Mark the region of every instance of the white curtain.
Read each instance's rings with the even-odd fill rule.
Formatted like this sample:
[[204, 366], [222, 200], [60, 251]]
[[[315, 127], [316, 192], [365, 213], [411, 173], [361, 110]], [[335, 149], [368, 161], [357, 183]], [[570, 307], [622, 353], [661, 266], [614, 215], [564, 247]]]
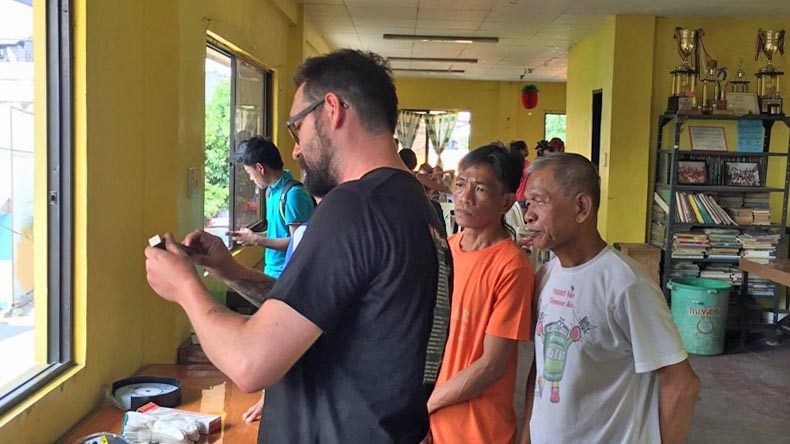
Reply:
[[408, 111], [401, 110], [399, 113], [398, 121], [396, 130], [398, 138], [403, 148], [411, 148], [415, 138], [420, 121], [423, 115]]
[[458, 113], [456, 112], [449, 112], [442, 114], [425, 115], [426, 123], [426, 130], [432, 144], [437, 155], [437, 166], [442, 166], [441, 154], [445, 148], [454, 128]]

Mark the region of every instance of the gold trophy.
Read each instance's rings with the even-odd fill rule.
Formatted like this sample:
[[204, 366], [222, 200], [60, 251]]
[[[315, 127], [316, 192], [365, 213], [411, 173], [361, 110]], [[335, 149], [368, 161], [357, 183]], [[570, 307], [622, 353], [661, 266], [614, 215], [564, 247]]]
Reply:
[[730, 92], [741, 93], [747, 93], [748, 91], [750, 81], [746, 80], [746, 74], [742, 68], [743, 59], [739, 57], [739, 68], [736, 74], [736, 78], [730, 81], [729, 84], [731, 88]]
[[714, 59], [709, 59], [706, 63], [705, 75], [700, 77], [703, 84], [702, 101], [700, 109], [703, 114], [709, 114], [717, 110], [727, 110], [726, 101], [722, 87], [721, 82], [726, 80], [727, 74], [726, 68], [722, 67], [718, 67], [718, 62]]
[[774, 66], [772, 60], [773, 56], [778, 52], [784, 55], [784, 44], [785, 30], [776, 31], [759, 29], [757, 35], [755, 62], [759, 59], [760, 51], [764, 54], [767, 60], [767, 65], [756, 72], [757, 82], [757, 93], [760, 100], [760, 109], [762, 114], [783, 114], [782, 107], [782, 100], [780, 94], [780, 77], [785, 73], [780, 69]]
[[695, 88], [698, 71], [699, 61], [699, 44], [701, 36], [705, 34], [702, 29], [694, 30], [676, 27], [674, 37], [679, 55], [681, 59], [681, 65], [676, 67], [670, 72], [672, 79], [671, 95], [668, 101], [667, 113], [674, 113], [680, 110], [688, 110], [696, 108]]

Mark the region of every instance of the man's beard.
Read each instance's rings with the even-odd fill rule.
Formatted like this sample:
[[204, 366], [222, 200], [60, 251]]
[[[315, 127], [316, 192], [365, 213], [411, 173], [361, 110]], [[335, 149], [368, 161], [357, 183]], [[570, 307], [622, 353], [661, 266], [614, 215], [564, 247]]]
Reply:
[[308, 192], [314, 196], [322, 198], [338, 185], [337, 180], [332, 171], [332, 152], [333, 148], [330, 142], [324, 133], [320, 121], [316, 118], [315, 136], [311, 141], [311, 146], [308, 148], [319, 156], [315, 163], [306, 161], [303, 155], [298, 160], [299, 164], [305, 175], [304, 180], [304, 184]]

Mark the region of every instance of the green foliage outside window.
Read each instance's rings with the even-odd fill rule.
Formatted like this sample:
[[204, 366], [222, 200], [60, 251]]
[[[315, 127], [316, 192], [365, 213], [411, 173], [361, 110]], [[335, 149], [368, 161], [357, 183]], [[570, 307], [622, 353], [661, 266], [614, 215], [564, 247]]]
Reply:
[[224, 79], [218, 82], [206, 107], [205, 122], [205, 141], [206, 147], [204, 217], [208, 220], [219, 211], [228, 208], [229, 194], [229, 183], [230, 161], [229, 157], [230, 115], [230, 98], [231, 86], [230, 79]]
[[566, 115], [564, 114], [547, 113], [545, 116], [545, 140], [550, 140], [555, 137], [557, 137], [564, 141], [566, 140]]

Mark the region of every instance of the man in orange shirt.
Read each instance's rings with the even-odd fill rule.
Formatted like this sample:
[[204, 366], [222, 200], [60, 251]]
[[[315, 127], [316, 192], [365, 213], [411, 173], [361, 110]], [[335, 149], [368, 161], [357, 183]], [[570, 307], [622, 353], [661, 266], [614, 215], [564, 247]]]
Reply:
[[534, 274], [528, 258], [513, 241], [503, 217], [515, 202], [515, 194], [522, 173], [519, 160], [505, 149], [494, 145], [488, 145], [472, 151], [461, 160], [454, 192], [456, 222], [465, 230], [449, 238], [454, 264], [454, 282], [449, 335], [436, 387], [428, 401], [431, 431], [423, 442], [437, 444], [483, 444], [512, 443], [516, 440], [517, 423], [513, 405], [516, 378], [517, 342], [529, 340], [530, 312]]

